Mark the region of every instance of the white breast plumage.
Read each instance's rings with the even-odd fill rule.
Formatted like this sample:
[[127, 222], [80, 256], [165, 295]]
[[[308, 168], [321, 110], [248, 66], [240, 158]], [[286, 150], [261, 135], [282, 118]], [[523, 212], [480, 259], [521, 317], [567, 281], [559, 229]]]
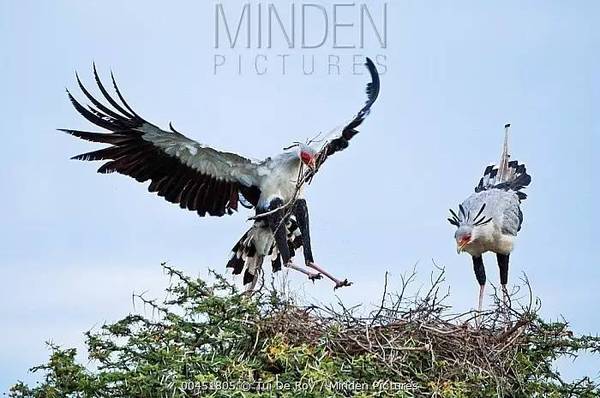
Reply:
[[280, 198], [286, 203], [291, 200], [296, 190], [297, 182], [301, 165], [300, 159], [296, 153], [285, 153], [264, 164], [265, 172], [262, 176], [260, 183], [261, 196], [259, 200], [259, 207], [266, 208], [274, 198]]

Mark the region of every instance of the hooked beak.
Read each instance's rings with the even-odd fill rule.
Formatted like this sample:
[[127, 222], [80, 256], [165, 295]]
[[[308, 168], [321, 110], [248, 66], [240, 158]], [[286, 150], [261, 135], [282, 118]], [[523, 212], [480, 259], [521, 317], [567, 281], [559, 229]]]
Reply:
[[459, 244], [457, 244], [457, 254], [461, 254], [464, 250], [465, 246], [466, 246], [470, 243], [467, 241], [464, 242]]
[[314, 171], [316, 167], [316, 159], [314, 156], [308, 163], [307, 165], [311, 171]]

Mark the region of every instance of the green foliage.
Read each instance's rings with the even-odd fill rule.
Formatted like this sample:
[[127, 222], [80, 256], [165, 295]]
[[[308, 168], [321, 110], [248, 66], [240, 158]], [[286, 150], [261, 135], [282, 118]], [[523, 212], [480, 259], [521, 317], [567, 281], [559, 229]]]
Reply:
[[[600, 352], [600, 338], [588, 336], [573, 336], [565, 322], [545, 322], [531, 310], [509, 314], [498, 311], [488, 314], [475, 327], [465, 314], [461, 317], [444, 315], [447, 309], [437, 298], [439, 277], [425, 297], [406, 298], [404, 292], [392, 295], [384, 292], [381, 308], [367, 316], [355, 316], [351, 309], [300, 307], [272, 290], [250, 295], [238, 292], [235, 287], [217, 274], [214, 284], [187, 277], [177, 270], [164, 266], [173, 281], [166, 299], [161, 303], [138, 296], [138, 301], [154, 312], [151, 318], [135, 314], [86, 334], [88, 355], [95, 367], [92, 371], [77, 363], [75, 350], [50, 345], [51, 353], [48, 363], [31, 369], [44, 374], [43, 381], [33, 388], [20, 382], [11, 389], [12, 398], [133, 397], [294, 397], [417, 397], [428, 396], [454, 398], [471, 397], [599, 397], [600, 388], [588, 378], [570, 383], [563, 382], [552, 366], [554, 359], [566, 355], [576, 356], [581, 351]], [[509, 316], [504, 324], [499, 319]]]

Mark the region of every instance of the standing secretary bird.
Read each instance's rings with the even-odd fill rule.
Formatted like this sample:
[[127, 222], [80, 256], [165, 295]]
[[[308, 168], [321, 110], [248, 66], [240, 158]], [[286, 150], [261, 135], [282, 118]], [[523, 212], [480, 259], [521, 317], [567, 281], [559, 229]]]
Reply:
[[527, 174], [525, 165], [511, 160], [508, 151], [508, 130], [510, 126], [508, 123], [505, 127], [505, 137], [503, 149], [500, 161], [497, 166], [492, 165], [487, 167], [479, 183], [475, 188], [475, 193], [468, 197], [459, 207], [458, 213], [450, 210], [452, 217], [447, 220], [458, 229], [455, 234], [458, 254], [464, 251], [472, 256], [475, 275], [480, 286], [478, 305], [478, 311], [481, 312], [486, 278], [482, 254], [489, 251], [496, 253], [500, 274], [500, 278], [504, 300], [507, 300], [507, 292], [509, 257], [513, 249], [513, 244], [523, 222], [523, 215], [519, 205], [528, 196], [521, 191], [531, 183], [531, 177]]
[[[219, 151], [189, 139], [169, 125], [170, 131], [165, 131], [141, 118], [125, 101], [112, 77], [112, 81], [118, 100], [112, 97], [101, 82], [95, 67], [94, 74], [97, 86], [107, 103], [97, 100], [83, 85], [77, 76], [78, 85], [91, 104], [87, 106], [81, 104], [67, 91], [71, 103], [84, 118], [108, 132], [92, 132], [64, 129], [60, 130], [85, 140], [107, 144], [106, 148], [75, 156], [79, 160], [107, 160], [98, 170], [99, 174], [116, 172], [133, 177], [139, 182], [150, 181], [148, 190], [185, 209], [197, 212], [200, 217], [232, 214], [240, 205], [255, 209], [254, 224], [234, 247], [232, 256], [227, 265], [237, 275], [244, 271], [243, 281], [251, 291], [254, 287], [266, 256], [271, 259], [273, 271], [278, 271], [283, 266], [302, 272], [312, 280], [325, 276], [332, 280], [337, 288], [351, 285], [349, 281], [337, 279], [315, 263], [311, 247], [308, 210], [302, 194], [304, 183], [309, 183], [324, 161], [333, 154], [346, 148], [369, 112], [379, 93], [379, 77], [373, 62], [367, 58], [366, 65], [372, 79], [366, 88], [367, 102], [355, 117], [342, 128], [333, 132], [333, 137], [319, 146], [313, 141], [295, 144], [285, 149], [283, 153], [258, 162], [233, 153]], [[293, 264], [294, 251], [303, 246], [306, 267]]]

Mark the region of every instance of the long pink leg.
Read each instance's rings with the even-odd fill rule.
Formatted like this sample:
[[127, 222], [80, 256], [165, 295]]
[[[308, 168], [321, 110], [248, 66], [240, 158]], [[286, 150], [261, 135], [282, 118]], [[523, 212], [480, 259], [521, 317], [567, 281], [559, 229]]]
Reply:
[[485, 285], [480, 285], [479, 295], [478, 300], [478, 309], [475, 318], [475, 324], [479, 327], [481, 320], [481, 315], [483, 304]]
[[314, 269], [321, 274], [325, 275], [328, 278], [335, 282], [336, 285], [334, 289], [335, 289], [346, 286], [350, 286], [353, 282], [349, 282], [347, 279], [341, 280], [337, 279], [321, 267], [315, 263], [313, 262], [309, 262], [308, 261], [307, 266]]
[[481, 312], [482, 310], [484, 294], [485, 285], [480, 285], [479, 297], [478, 304], [478, 312]]
[[505, 283], [503, 286], [502, 284], [503, 302], [506, 307], [510, 307], [510, 297]]
[[507, 329], [510, 325], [510, 311], [511, 305], [510, 296], [507, 289], [506, 284], [502, 284], [503, 302], [503, 306], [504, 304], [503, 311], [506, 324], [505, 328], [506, 327]]
[[321, 273], [314, 273], [302, 267], [296, 265], [292, 262], [288, 262], [290, 263], [285, 264], [285, 267], [298, 271], [308, 276], [309, 279], [313, 281], [317, 279], [321, 279], [322, 277]]

